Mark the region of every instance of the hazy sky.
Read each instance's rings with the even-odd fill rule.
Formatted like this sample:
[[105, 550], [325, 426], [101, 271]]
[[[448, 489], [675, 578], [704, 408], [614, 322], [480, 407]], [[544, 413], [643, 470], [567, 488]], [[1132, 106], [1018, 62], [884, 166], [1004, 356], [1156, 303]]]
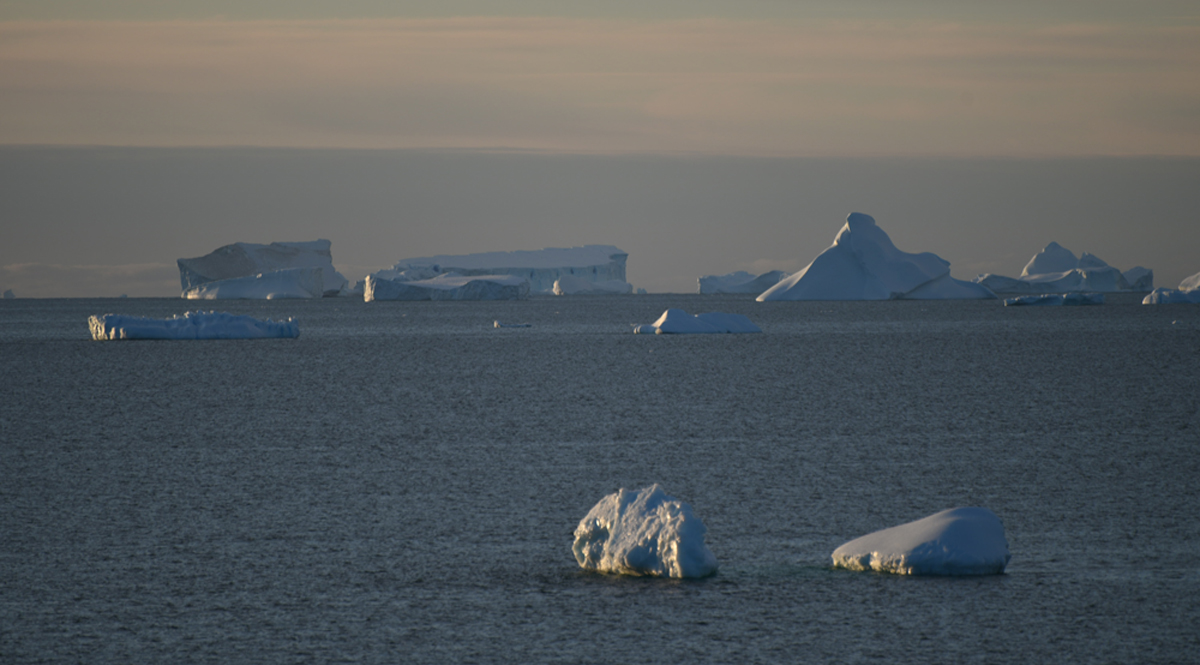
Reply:
[[[29, 295], [173, 294], [162, 282], [177, 257], [202, 254], [228, 242], [330, 238], [337, 263], [367, 270], [413, 255], [606, 243], [629, 250], [631, 281], [655, 290], [692, 290], [697, 275], [805, 263], [831, 240], [846, 212], [873, 213], [903, 250], [939, 252], [965, 278], [987, 265], [1011, 272], [1049, 240], [1096, 253], [1121, 268], [1143, 262], [1165, 279], [1200, 271], [1200, 256], [1168, 240], [1183, 233], [1196, 248], [1195, 187], [1200, 144], [1200, 8], [1195, 2], [1086, 0], [1051, 2], [850, 1], [408, 2], [7, 1], [0, 4], [0, 146], [6, 199], [0, 202], [0, 286]], [[1012, 231], [1026, 236], [993, 239], [1002, 212]], [[142, 147], [160, 150], [85, 150], [47, 146]], [[1176, 246], [1140, 249], [1149, 237]], [[958, 172], [960, 191], [945, 190]]]

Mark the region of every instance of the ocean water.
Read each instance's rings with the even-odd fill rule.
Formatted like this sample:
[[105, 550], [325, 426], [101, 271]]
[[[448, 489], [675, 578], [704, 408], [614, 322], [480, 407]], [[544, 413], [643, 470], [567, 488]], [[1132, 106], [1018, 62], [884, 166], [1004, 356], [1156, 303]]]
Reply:
[[[1140, 306], [1135, 298], [1112, 297], [1101, 307], [1006, 308], [994, 302], [758, 303], [747, 296], [653, 295], [483, 303], [365, 303], [347, 300], [206, 303], [205, 308], [301, 321], [299, 340], [95, 342], [88, 338], [86, 316], [108, 312], [167, 317], [197, 305], [174, 299], [0, 301], [0, 662], [696, 663], [857, 662], [922, 663], [1178, 663], [1200, 656], [1200, 306]], [[573, 527], [605, 493], [656, 483], [695, 508], [722, 568], [716, 577], [691, 582], [608, 576], [581, 571], [570, 554]], [[1012, 559], [1005, 575], [971, 578], [913, 578], [831, 570], [830, 553], [846, 540], [951, 507], [988, 506], [1004, 521]], [[666, 308], [744, 313], [764, 329], [762, 335], [634, 336], [629, 324], [652, 322]], [[495, 329], [494, 320], [532, 327]]]

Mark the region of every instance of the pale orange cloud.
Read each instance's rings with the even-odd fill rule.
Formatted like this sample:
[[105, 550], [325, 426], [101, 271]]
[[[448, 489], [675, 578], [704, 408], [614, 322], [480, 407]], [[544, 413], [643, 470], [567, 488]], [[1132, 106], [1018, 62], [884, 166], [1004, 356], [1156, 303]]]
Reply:
[[251, 22], [0, 22], [0, 143], [353, 147], [509, 148], [593, 152], [660, 151], [780, 155], [983, 155], [1200, 154], [1200, 27], [1073, 25], [1050, 27], [938, 23], [760, 22], [705, 20], [650, 22], [566, 19], [461, 19]]

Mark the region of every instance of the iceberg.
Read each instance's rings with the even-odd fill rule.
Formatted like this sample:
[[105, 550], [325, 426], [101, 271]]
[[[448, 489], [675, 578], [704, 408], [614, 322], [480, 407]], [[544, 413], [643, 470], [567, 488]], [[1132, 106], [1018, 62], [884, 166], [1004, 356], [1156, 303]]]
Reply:
[[1168, 289], [1160, 288], [1154, 290], [1143, 299], [1142, 304], [1200, 304], [1200, 272], [1181, 281], [1177, 289]]
[[579, 523], [574, 533], [573, 553], [580, 566], [585, 569], [608, 573], [679, 578], [697, 578], [716, 574], [718, 567], [717, 560], [705, 543], [706, 527], [687, 504], [667, 495], [658, 484], [635, 491], [622, 489], [601, 499]]
[[273, 271], [251, 276], [218, 280], [204, 283], [188, 289], [182, 294], [183, 298], [193, 300], [237, 299], [258, 299], [319, 298], [323, 297], [323, 270], [319, 268], [293, 268]]
[[653, 324], [635, 325], [634, 334], [704, 334], [727, 333], [762, 333], [761, 329], [744, 315], [715, 312], [692, 315], [681, 309], [667, 309]]
[[626, 262], [628, 254], [614, 246], [604, 245], [588, 245], [580, 247], [481, 253], [462, 255], [443, 255], [404, 259], [398, 262], [390, 269], [372, 273], [378, 278], [395, 279], [398, 273], [413, 269], [427, 270], [437, 274], [451, 272], [466, 276], [477, 275], [512, 275], [528, 280], [531, 294], [553, 294], [555, 282], [565, 276], [573, 277], [592, 282], [626, 282]]
[[832, 555], [834, 567], [858, 571], [872, 571], [908, 575], [982, 575], [1003, 573], [1010, 557], [1003, 525], [998, 517], [987, 508], [963, 507], [943, 511], [922, 519], [869, 534], [846, 543], [836, 549]]
[[592, 281], [570, 275], [564, 275], [555, 280], [552, 291], [556, 295], [620, 295], [632, 293], [632, 286], [628, 282], [617, 280]]
[[223, 312], [211, 312], [195, 311], [165, 319], [109, 314], [89, 317], [89, 328], [94, 340], [133, 340], [166, 339], [170, 340], [219, 339], [297, 338], [299, 334], [299, 323], [292, 318], [277, 322], [268, 319], [264, 321], [245, 315], [235, 315]]
[[511, 275], [489, 275], [467, 276], [450, 273], [445, 273], [433, 278], [413, 280], [380, 278], [373, 274], [368, 276], [365, 282], [364, 301], [387, 300], [421, 301], [430, 300], [453, 300], [466, 301], [523, 299], [529, 295], [529, 283], [526, 279]]
[[1004, 300], [1004, 306], [1059, 306], [1100, 305], [1105, 303], [1105, 296], [1101, 293], [1091, 293], [1073, 292], [1062, 294], [1044, 294], [1012, 297]]
[[973, 280], [997, 293], [1012, 294], [1036, 294], [1065, 293], [1086, 291], [1093, 292], [1151, 291], [1154, 271], [1138, 266], [1123, 273], [1096, 256], [1086, 252], [1077, 258], [1074, 253], [1055, 242], [1051, 242], [1027, 263], [1019, 278], [1015, 278], [992, 274], [981, 274]]
[[[202, 257], [178, 259], [182, 291], [186, 294], [195, 288], [208, 283], [239, 278], [247, 278], [287, 269], [302, 268], [317, 269], [320, 273], [322, 291], [320, 295], [333, 296], [343, 294], [347, 289], [348, 281], [332, 267], [331, 244], [329, 240], [320, 239], [306, 242], [273, 242], [269, 244], [260, 244], [239, 242], [221, 247]], [[260, 297], [250, 295], [233, 297]]]
[[3, 299], [13, 299], [16, 297], [14, 293], [11, 289], [3, 291]]
[[757, 301], [930, 299], [992, 299], [996, 296], [985, 287], [950, 277], [950, 263], [932, 253], [911, 254], [899, 250], [871, 216], [852, 212], [832, 244], [802, 270], [782, 280], [758, 296]]
[[760, 293], [776, 284], [781, 280], [787, 277], [788, 273], [779, 270], [775, 270], [756, 276], [743, 270], [724, 275], [716, 276], [711, 275], [698, 278], [699, 294], [715, 294], [719, 293], [732, 294], [743, 294]]

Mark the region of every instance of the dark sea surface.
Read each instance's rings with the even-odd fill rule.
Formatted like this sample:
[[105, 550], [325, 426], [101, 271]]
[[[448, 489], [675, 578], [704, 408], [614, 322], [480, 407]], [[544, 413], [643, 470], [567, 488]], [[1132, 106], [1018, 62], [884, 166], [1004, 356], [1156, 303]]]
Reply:
[[[1200, 658], [1200, 306], [1143, 306], [1129, 296], [1098, 307], [1014, 308], [988, 302], [756, 303], [751, 296], [652, 295], [493, 302], [221, 301], [201, 308], [301, 321], [298, 340], [95, 342], [88, 338], [87, 315], [109, 312], [163, 317], [199, 307], [180, 299], [0, 300], [0, 663], [518, 662], [1185, 663]], [[655, 483], [694, 506], [722, 568], [716, 576], [696, 582], [620, 577], [582, 572], [570, 553], [573, 527], [604, 494]], [[1006, 575], [969, 578], [915, 578], [831, 570], [830, 552], [851, 538], [957, 506], [985, 506], [1003, 519], [1012, 556]], [[666, 308], [744, 313], [764, 329], [760, 335], [634, 336], [629, 324], [653, 322]], [[530, 328], [493, 328], [495, 320]]]

